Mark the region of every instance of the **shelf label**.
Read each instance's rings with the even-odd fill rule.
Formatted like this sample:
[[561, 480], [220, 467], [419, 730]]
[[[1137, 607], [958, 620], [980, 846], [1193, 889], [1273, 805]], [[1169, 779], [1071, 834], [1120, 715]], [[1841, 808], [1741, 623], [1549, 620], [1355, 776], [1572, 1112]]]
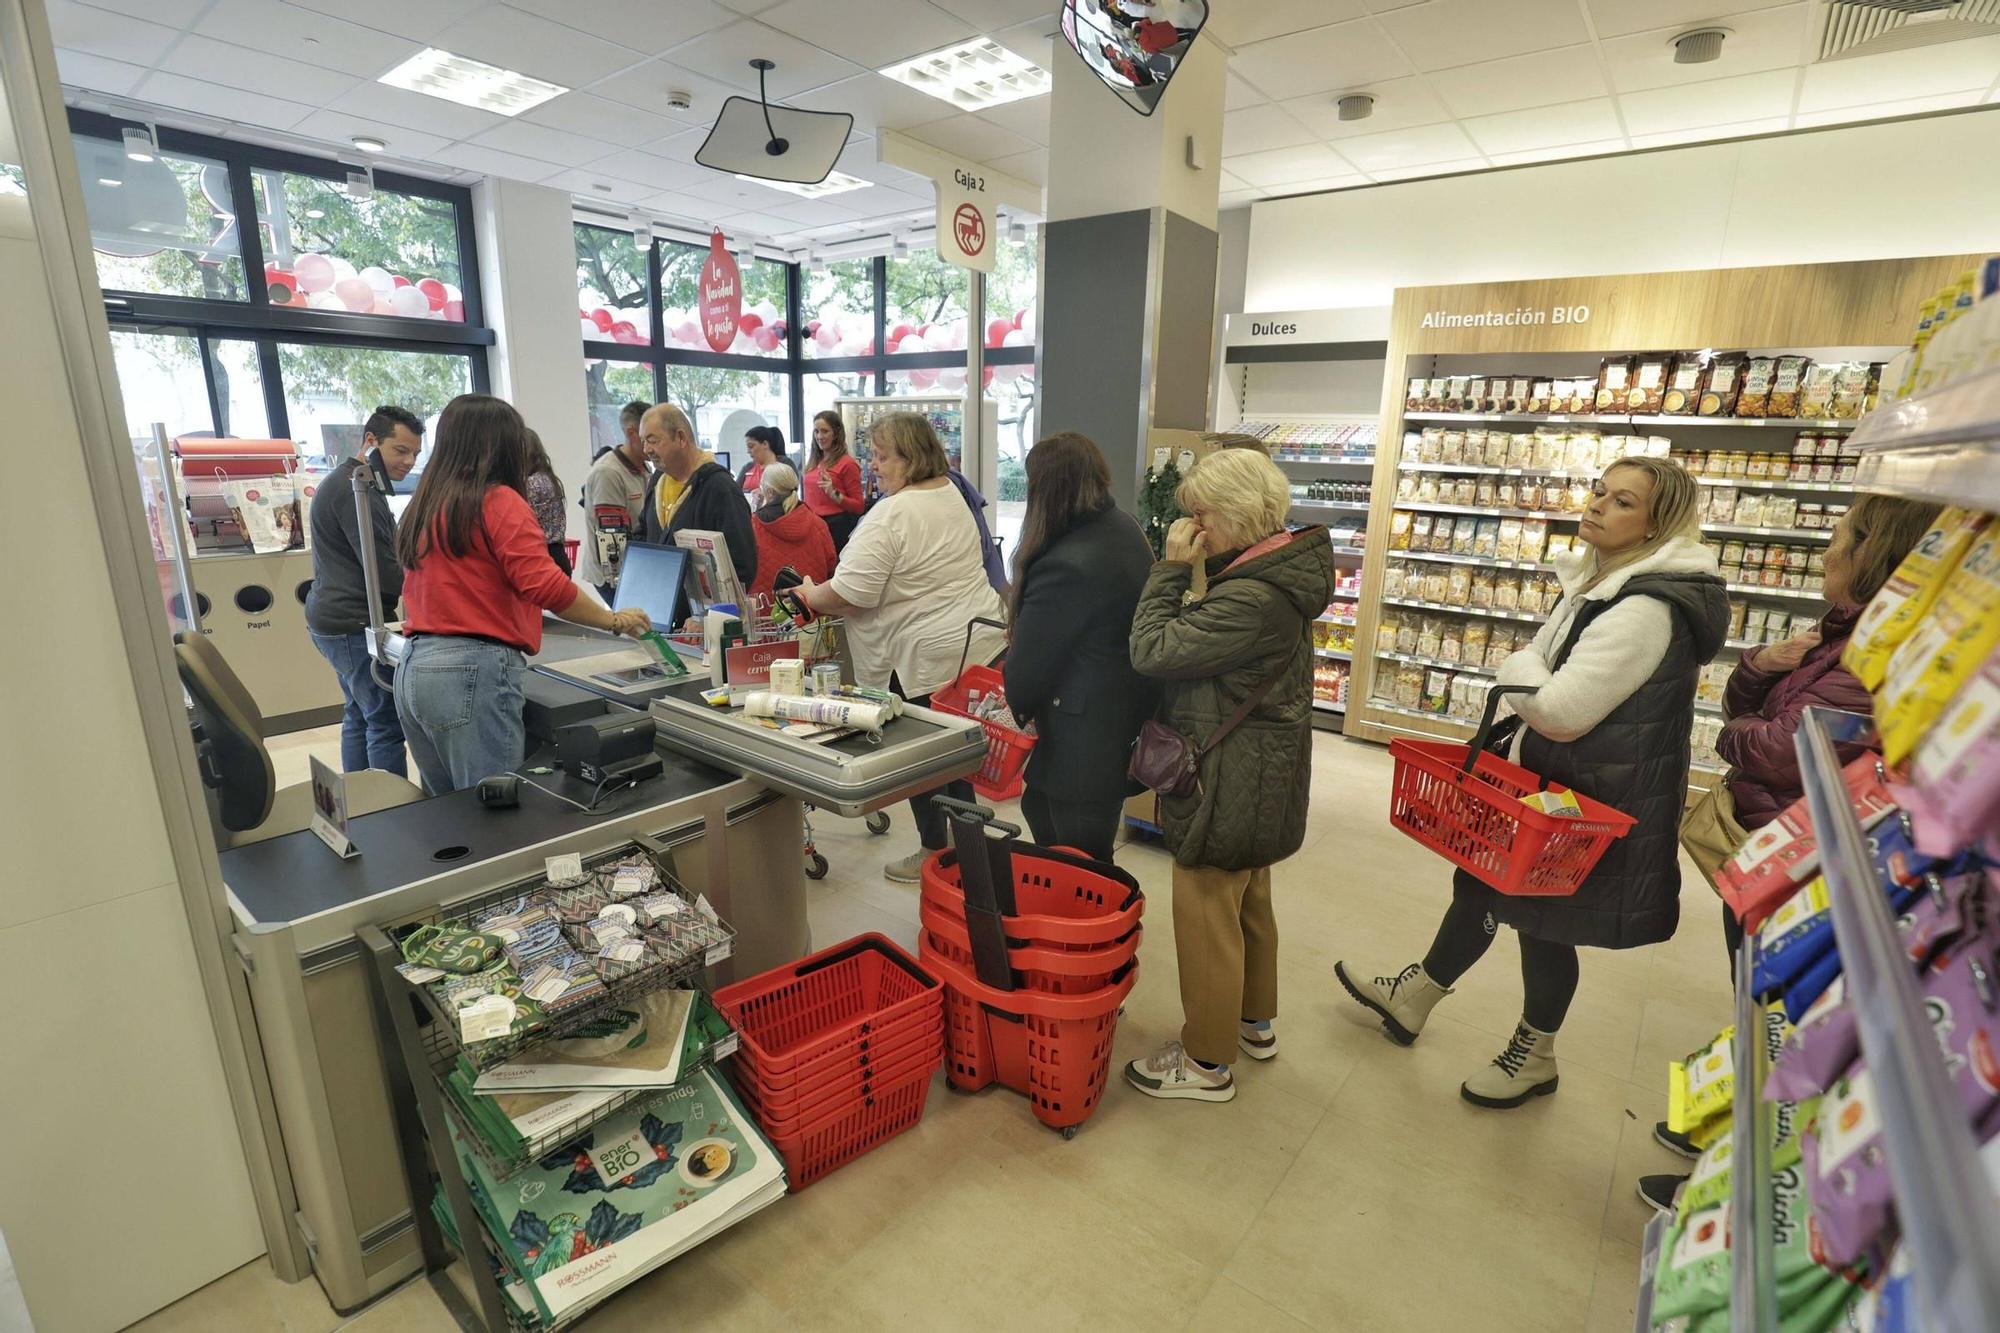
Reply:
[[736, 1053], [740, 1046], [740, 1036], [736, 1031], [732, 1031], [712, 1044], [710, 1055], [712, 1059], [719, 1060], [726, 1058]]
[[733, 941], [726, 939], [709, 947], [706, 952], [705, 959], [706, 965], [713, 966], [731, 957], [733, 953]]
[[601, 1181], [608, 1188], [657, 1160], [653, 1145], [637, 1129], [611, 1143], [599, 1145], [587, 1150], [589, 1158]]
[[571, 853], [547, 858], [545, 862], [545, 876], [551, 883], [561, 884], [583, 878], [583, 868], [580, 854]]
[[506, 1036], [512, 1028], [516, 1015], [516, 1006], [508, 996], [488, 993], [479, 997], [457, 1009], [461, 1042], [470, 1043]]

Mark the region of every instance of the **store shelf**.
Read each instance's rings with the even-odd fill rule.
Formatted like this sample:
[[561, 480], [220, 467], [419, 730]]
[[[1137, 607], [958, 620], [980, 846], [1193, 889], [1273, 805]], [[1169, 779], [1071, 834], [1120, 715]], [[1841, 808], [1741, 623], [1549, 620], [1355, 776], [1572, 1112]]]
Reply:
[[1719, 703], [1705, 701], [1698, 699], [1694, 702], [1693, 707], [1696, 712], [1716, 716], [1722, 716], [1724, 712], [1723, 706]]
[[1365, 547], [1343, 545], [1335, 543], [1332, 548], [1336, 556], [1359, 558], [1365, 557]]
[[1579, 468], [1501, 467], [1481, 465], [1446, 463], [1425, 463], [1404, 461], [1398, 463], [1398, 470], [1404, 472], [1425, 473], [1429, 472], [1477, 475], [1550, 477], [1564, 479], [1592, 480], [1601, 474], [1601, 468]]
[[1481, 617], [1540, 624], [1547, 618], [1541, 615], [1500, 609], [1442, 604], [1413, 599], [1385, 597], [1381, 599], [1383, 604], [1436, 612], [1483, 616]]
[[1360, 598], [1360, 589], [1349, 591], [1336, 589], [1331, 595], [1332, 601], [1341, 602], [1357, 602]]
[[1354, 618], [1331, 617], [1323, 615], [1315, 618], [1315, 623], [1353, 627], [1357, 624]]
[[1554, 566], [1546, 562], [1508, 560], [1479, 556], [1470, 556], [1431, 552], [1393, 551], [1388, 553], [1390, 558], [1439, 563], [1461, 564], [1503, 569], [1553, 572]]
[[1290, 464], [1333, 466], [1373, 466], [1375, 459], [1374, 454], [1360, 455], [1353, 454], [1339, 455], [1308, 455], [1279, 453], [1272, 456], [1274, 461], [1281, 465]]
[[1853, 481], [1839, 482], [1801, 481], [1785, 479], [1747, 478], [1702, 475], [1694, 478], [1698, 485], [1708, 487], [1729, 487], [1737, 489], [1852, 495], [1857, 485]]
[[1346, 709], [1344, 705], [1323, 700], [1315, 696], [1312, 702], [1313, 709], [1324, 713], [1335, 714], [1344, 716]]
[[1365, 706], [1369, 709], [1467, 729], [1477, 729], [1476, 720], [1456, 718], [1444, 713], [1439, 713], [1405, 707], [1378, 699], [1370, 699]]
[[1393, 508], [1407, 510], [1497, 517], [1538, 518], [1551, 521], [1578, 522], [1584, 516], [1578, 512], [1509, 509], [1406, 501], [1398, 499]]
[[1687, 426], [1753, 428], [1785, 428], [1810, 431], [1847, 431], [1856, 429], [1857, 421], [1841, 419], [1703, 417], [1688, 415], [1637, 415], [1629, 416], [1587, 413], [1562, 414], [1420, 412], [1405, 411], [1405, 421], [1473, 422], [1477, 421], [1546, 424], [1594, 424], [1636, 426]]
[[1729, 592], [1748, 596], [1800, 600], [1817, 603], [1825, 603], [1826, 599], [1822, 591], [1801, 590], [1784, 588], [1775, 588], [1753, 585], [1732, 583], [1726, 585]]
[[1797, 540], [1819, 542], [1830, 542], [1831, 530], [1820, 529], [1746, 527], [1729, 524], [1711, 524], [1705, 523], [1700, 526], [1703, 532], [1732, 536], [1755, 537], [1783, 540]]
[[1951, 381], [1937, 389], [1882, 407], [1865, 419], [1849, 442], [1863, 452], [1857, 484], [1939, 502], [1999, 512], [2000, 508], [2000, 368], [1992, 368]]
[[1371, 507], [1369, 502], [1343, 502], [1293, 498], [1291, 502], [1292, 509], [1307, 509], [1344, 512], [1368, 512]]
[[1403, 653], [1378, 651], [1375, 655], [1378, 659], [1394, 661], [1421, 666], [1490, 677], [1497, 675], [1497, 669], [1461, 662], [1455, 662]]
[[1353, 654], [1337, 650], [1315, 647], [1314, 652], [1316, 656], [1327, 659], [1342, 661], [1353, 661]]

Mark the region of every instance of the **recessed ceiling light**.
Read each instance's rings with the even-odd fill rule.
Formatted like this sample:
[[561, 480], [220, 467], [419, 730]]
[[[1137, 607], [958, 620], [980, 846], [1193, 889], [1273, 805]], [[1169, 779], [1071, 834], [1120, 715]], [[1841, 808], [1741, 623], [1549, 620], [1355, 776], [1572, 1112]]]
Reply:
[[372, 153], [380, 153], [386, 150], [387, 144], [385, 140], [375, 136], [357, 135], [351, 139], [353, 146], [359, 150]]
[[[866, 188], [873, 183], [834, 170], [822, 181], [815, 183], [798, 183], [753, 177], [739, 174], [736, 178], [808, 198], [818, 198]], [[747, 192], [738, 192], [739, 197], [747, 197]]]
[[880, 74], [971, 112], [1047, 93], [1051, 87], [1049, 73], [1012, 50], [985, 38], [977, 38], [880, 69]]
[[570, 90], [564, 87], [436, 48], [425, 48], [379, 78], [382, 83], [507, 116], [517, 115]]

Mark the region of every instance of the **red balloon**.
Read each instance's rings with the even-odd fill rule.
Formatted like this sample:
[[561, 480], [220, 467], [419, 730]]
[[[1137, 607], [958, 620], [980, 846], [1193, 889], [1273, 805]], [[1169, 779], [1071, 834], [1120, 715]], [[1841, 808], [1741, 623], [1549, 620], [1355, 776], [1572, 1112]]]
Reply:
[[445, 284], [434, 278], [426, 278], [414, 284], [426, 297], [432, 310], [441, 310], [448, 299]]
[[463, 322], [465, 317], [464, 306], [462, 299], [445, 301], [441, 308], [444, 319], [453, 322]]
[[776, 351], [780, 344], [780, 340], [769, 326], [758, 328], [752, 335], [754, 344], [760, 352], [767, 354]]
[[1012, 327], [1018, 329], [1020, 328], [1026, 312], [1025, 308], [1016, 312], [1011, 321]]
[[590, 312], [586, 317], [602, 332], [612, 332], [615, 322], [614, 317], [608, 309], [600, 307]]
[[887, 353], [894, 354], [903, 338], [908, 333], [899, 333], [892, 331], [888, 336], [885, 344]]
[[750, 311], [745, 311], [740, 316], [738, 322], [739, 331], [749, 334], [754, 334], [763, 324], [761, 317]]
[[816, 336], [820, 327], [820, 321], [815, 319], [808, 322], [806, 329], [806, 333], [808, 337]]
[[900, 322], [890, 327], [887, 336], [887, 341], [892, 350], [895, 344], [903, 338], [916, 331], [914, 327], [906, 322]]
[[1003, 317], [997, 317], [988, 321], [986, 340], [986, 346], [990, 348], [999, 347], [1006, 333], [1018, 326], [1012, 321]]
[[410, 280], [400, 275], [392, 275], [393, 290], [411, 286], [412, 284]]

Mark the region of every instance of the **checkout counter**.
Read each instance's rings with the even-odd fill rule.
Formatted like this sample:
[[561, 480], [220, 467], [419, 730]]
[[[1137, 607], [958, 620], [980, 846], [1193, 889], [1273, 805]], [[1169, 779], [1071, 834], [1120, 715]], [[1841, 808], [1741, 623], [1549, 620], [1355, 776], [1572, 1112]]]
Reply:
[[[313, 1272], [336, 1310], [351, 1311], [421, 1270], [423, 1260], [409, 1194], [370, 989], [369, 961], [354, 934], [363, 925], [394, 927], [538, 875], [548, 857], [576, 852], [588, 860], [642, 836], [668, 849], [677, 877], [707, 898], [736, 932], [734, 956], [709, 974], [717, 985], [809, 953], [800, 801], [847, 813], [869, 812], [977, 769], [986, 748], [977, 722], [913, 708], [889, 724], [878, 741], [855, 736], [825, 746], [788, 738], [708, 708], [698, 699], [702, 676], [604, 700], [608, 707], [652, 711], [662, 772], [587, 809], [592, 788], [562, 774], [531, 774], [516, 809], [487, 809], [470, 789], [349, 819], [346, 831], [361, 855], [341, 861], [308, 830], [225, 851], [219, 858], [233, 918], [232, 944], [245, 970], [284, 1150], [279, 1186], [294, 1226], [288, 1251], [271, 1256], [281, 1276], [296, 1281]], [[529, 707], [592, 713], [592, 690], [550, 668], [563, 661], [619, 649], [610, 640], [551, 635], [537, 664]]]

